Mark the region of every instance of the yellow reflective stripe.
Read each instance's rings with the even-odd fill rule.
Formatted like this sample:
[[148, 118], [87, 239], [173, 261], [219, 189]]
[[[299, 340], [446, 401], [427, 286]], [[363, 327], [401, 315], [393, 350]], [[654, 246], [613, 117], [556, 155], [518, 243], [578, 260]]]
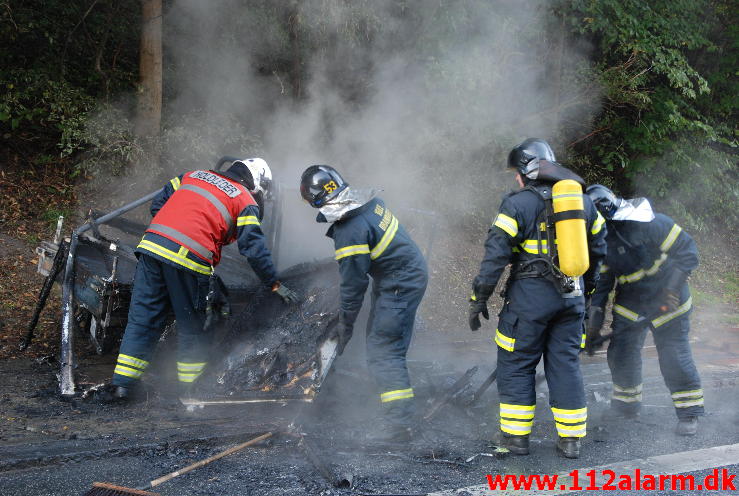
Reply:
[[703, 396], [703, 389], [696, 389], [698, 390], [684, 391], [676, 392], [671, 394], [673, 399], [690, 398], [697, 398]]
[[535, 405], [522, 405], [508, 404], [500, 403], [500, 405], [499, 405], [501, 409], [505, 408], [506, 410], [527, 411], [534, 412], [535, 410]]
[[172, 179], [171, 178], [170, 183], [175, 191], [178, 190], [181, 184], [179, 177], [176, 177]]
[[195, 381], [201, 374], [200, 372], [191, 374], [187, 373], [178, 373], [178, 380], [181, 382], [190, 383]]
[[[538, 249], [539, 245], [539, 241], [535, 239], [528, 239], [523, 241], [520, 245], [526, 252], [534, 254], [540, 254]], [[547, 244], [548, 246], [547, 240], [541, 240], [542, 252], [544, 254], [548, 253]]]
[[613, 386], [614, 391], [617, 392], [631, 394], [636, 394], [642, 392], [643, 388], [642, 384], [632, 387], [622, 387], [615, 384]]
[[659, 269], [662, 264], [667, 260], [668, 256], [666, 253], [663, 253], [654, 263], [650, 268], [645, 271], [645, 274], [648, 276], [654, 275]]
[[499, 409], [500, 417], [503, 417], [515, 419], [530, 420], [534, 418], [535, 414], [535, 405], [528, 406], [504, 404], [500, 404]]
[[625, 318], [634, 322], [639, 319], [639, 314], [636, 313], [616, 303], [613, 307], [613, 311], [617, 314]]
[[619, 276], [617, 279], [620, 284], [632, 283], [641, 280], [645, 276], [645, 272], [643, 269], [639, 269], [639, 270], [633, 273], [626, 275]]
[[685, 408], [693, 406], [704, 406], [704, 400], [702, 397], [698, 399], [693, 399], [685, 401], [674, 401], [674, 406], [677, 408]]
[[586, 333], [582, 333], [581, 340], [581, 344], [580, 346], [581, 348], [585, 348], [586, 346]]
[[671, 248], [678, 236], [683, 229], [675, 223], [672, 228], [663, 242], [660, 247], [661, 252], [667, 252]]
[[241, 217], [237, 217], [237, 226], [252, 225], [260, 225], [260, 223], [257, 216], [243, 216]]
[[690, 310], [692, 303], [692, 295], [689, 299], [674, 311], [661, 316], [653, 320], [652, 321], [652, 325], [656, 328], [663, 325], [668, 322]]
[[515, 338], [511, 338], [504, 335], [497, 329], [496, 331], [495, 343], [502, 348], [513, 353], [515, 344]]
[[512, 419], [530, 420], [534, 418], [535, 413], [515, 413], [505, 412], [502, 408], [499, 416]]
[[116, 374], [134, 378], [139, 378], [145, 373], [141, 370], [126, 367], [120, 364], [117, 364], [114, 370], [114, 374]]
[[335, 259], [338, 260], [342, 258], [355, 255], [366, 254], [370, 253], [369, 244], [362, 244], [360, 245], [352, 245], [348, 246], [335, 250]]
[[582, 437], [586, 435], [586, 425], [585, 423], [577, 425], [567, 425], [554, 422], [560, 437]]
[[500, 420], [500, 429], [504, 432], [515, 435], [523, 435], [530, 434], [532, 429], [533, 421], [525, 422], [508, 421], [502, 418]]
[[380, 397], [382, 403], [385, 403], [398, 400], [412, 398], [414, 397], [413, 388], [409, 388], [407, 389], [390, 391], [381, 394]]
[[151, 252], [175, 263], [183, 266], [196, 272], [208, 275], [212, 274], [212, 268], [197, 263], [186, 258], [187, 250], [182, 246], [178, 252], [174, 252], [152, 242], [143, 238], [137, 247]]
[[626, 403], [642, 402], [642, 394], [640, 393], [634, 396], [627, 396], [614, 393], [613, 392], [612, 397], [613, 399]]
[[516, 236], [518, 232], [518, 226], [517, 221], [513, 218], [502, 213], [498, 213], [493, 225], [498, 227], [504, 231], [512, 237]]
[[604, 273], [608, 272], [609, 268], [607, 265], [603, 264], [602, 266], [601, 264], [600, 272], [601, 274]]
[[117, 361], [118, 363], [122, 363], [136, 367], [141, 369], [145, 369], [148, 366], [149, 362], [135, 357], [123, 354], [119, 354]]
[[551, 409], [553, 414], [570, 415], [587, 415], [587, 406], [579, 409], [563, 409], [552, 407]]
[[597, 212], [597, 215], [595, 220], [591, 229], [591, 234], [594, 235], [598, 234], [602, 229], [603, 224], [604, 225], [605, 221], [604, 217], [599, 213], [601, 212]]
[[177, 364], [178, 370], [183, 372], [190, 371], [199, 371], [203, 369], [206, 363], [186, 363], [178, 362]]
[[618, 282], [622, 284], [630, 283], [638, 281], [642, 279], [646, 276], [651, 276], [657, 273], [662, 264], [667, 260], [668, 256], [666, 253], [662, 253], [659, 258], [655, 260], [652, 266], [648, 270], [641, 269], [631, 274], [618, 277]]
[[571, 413], [564, 413], [564, 411], [556, 412], [552, 408], [555, 422], [559, 422], [567, 424], [574, 424], [586, 421], [587, 419], [587, 413], [586, 409], [582, 409], [582, 411], [576, 410], [568, 411]]
[[512, 426], [514, 426], [529, 427], [533, 425], [533, 420], [523, 421], [517, 421], [513, 420], [501, 419], [501, 425]]
[[387, 230], [383, 236], [378, 244], [372, 249], [370, 253], [370, 257], [372, 260], [376, 259], [381, 256], [384, 251], [394, 238], [398, 228], [398, 222], [397, 218], [393, 216], [393, 218]]

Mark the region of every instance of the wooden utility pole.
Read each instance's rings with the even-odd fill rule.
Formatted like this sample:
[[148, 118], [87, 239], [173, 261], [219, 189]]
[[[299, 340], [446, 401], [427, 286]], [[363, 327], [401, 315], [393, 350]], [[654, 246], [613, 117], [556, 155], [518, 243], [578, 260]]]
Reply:
[[160, 130], [162, 103], [162, 0], [141, 0], [142, 8], [142, 18], [140, 52], [140, 72], [137, 103], [136, 134], [140, 137], [151, 137], [158, 136]]

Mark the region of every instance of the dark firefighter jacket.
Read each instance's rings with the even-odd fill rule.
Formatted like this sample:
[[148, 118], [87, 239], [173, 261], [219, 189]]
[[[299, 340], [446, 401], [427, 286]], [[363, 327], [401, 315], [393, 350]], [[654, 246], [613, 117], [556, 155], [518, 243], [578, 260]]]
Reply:
[[[634, 321], [641, 315], [655, 313], [657, 308], [662, 304], [662, 294], [672, 270], [677, 269], [689, 275], [698, 265], [698, 251], [692, 238], [686, 233], [668, 216], [657, 213], [651, 222], [628, 221], [609, 221], [607, 239], [608, 252], [605, 263], [601, 270], [601, 277], [591, 303], [594, 306], [605, 307], [609, 293], [616, 284], [616, 292], [614, 312]], [[681, 293], [681, 307], [678, 312], [686, 313], [690, 308], [689, 291], [686, 284]]]
[[[537, 234], [539, 216], [546, 208], [545, 201], [535, 192], [525, 188], [505, 197], [489, 231], [485, 247], [485, 252], [480, 271], [474, 282], [475, 295], [487, 299], [495, 287], [506, 265], [510, 263], [515, 264], [540, 256]], [[583, 195], [586, 218], [586, 228], [588, 232], [588, 240], [590, 267], [584, 277], [586, 294], [594, 289], [600, 266], [606, 254], [605, 230], [605, 221], [599, 213], [588, 196]], [[544, 183], [530, 182], [527, 186], [536, 187], [551, 186]], [[547, 254], [547, 247], [542, 245], [542, 251]]]
[[191, 171], [172, 179], [153, 200], [151, 206], [152, 221], [137, 248], [137, 252], [145, 253], [178, 268], [208, 275], [219, 262], [222, 246], [237, 241], [239, 252], [247, 258], [250, 265], [257, 275], [265, 284], [272, 286], [277, 280], [276, 271], [260, 225], [259, 207], [244, 186], [213, 171]]
[[[381, 293], [393, 292], [402, 300], [405, 292], [415, 292], [420, 288], [425, 288], [427, 276], [426, 262], [418, 248], [395, 217], [379, 198], [374, 198], [362, 206], [349, 211], [331, 225], [326, 234], [335, 241], [335, 257], [339, 264], [341, 279], [341, 313], [344, 324], [351, 327], [354, 323], [361, 308], [365, 292], [368, 286], [370, 275], [373, 279], [375, 290]], [[317, 221], [325, 222], [323, 215], [319, 214]]]

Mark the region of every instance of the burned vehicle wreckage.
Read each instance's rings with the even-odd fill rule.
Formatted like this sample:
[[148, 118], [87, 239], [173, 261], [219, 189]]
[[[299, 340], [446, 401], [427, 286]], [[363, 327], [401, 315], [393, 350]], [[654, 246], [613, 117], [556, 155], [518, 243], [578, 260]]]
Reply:
[[[233, 244], [224, 248], [221, 262], [215, 270], [226, 286], [232, 317], [213, 330], [212, 359], [201, 377], [197, 405], [299, 400], [311, 401], [319, 389], [336, 355], [336, 343], [326, 338], [332, 327], [338, 324], [339, 287], [338, 267], [332, 257], [315, 261], [299, 263], [280, 271], [280, 279], [299, 292], [302, 298], [300, 304], [287, 306], [271, 295]], [[61, 217], [53, 242], [42, 242], [36, 251], [39, 256], [38, 272], [46, 276], [35, 313], [21, 348], [27, 347], [33, 337], [34, 328], [54, 282], [62, 282], [61, 350], [59, 384], [61, 395], [69, 398], [81, 392], [75, 381], [74, 337], [86, 335], [99, 355], [116, 352], [125, 328], [137, 260], [133, 249], [147, 226], [122, 216], [135, 208], [147, 206], [158, 190], [107, 214], [100, 215], [91, 210], [88, 220], [64, 240]], [[275, 261], [279, 267], [279, 251], [285, 189], [276, 183], [265, 200], [263, 229]], [[213, 169], [221, 170], [237, 159], [224, 155]], [[165, 330], [160, 341], [167, 339], [177, 331], [173, 315], [172, 322]], [[426, 212], [415, 211], [424, 220], [432, 219]], [[427, 254], [434, 239], [429, 236]]]

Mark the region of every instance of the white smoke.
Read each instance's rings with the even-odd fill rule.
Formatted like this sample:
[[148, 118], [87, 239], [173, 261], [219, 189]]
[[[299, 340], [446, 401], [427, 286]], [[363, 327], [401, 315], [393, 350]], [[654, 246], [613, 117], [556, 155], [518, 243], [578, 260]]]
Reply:
[[[488, 218], [502, 193], [511, 186], [510, 178], [500, 180], [507, 149], [528, 136], [548, 138], [560, 153], [566, 140], [577, 138], [599, 107], [598, 86], [587, 79], [587, 51], [573, 46], [550, 11], [548, 2], [540, 0], [505, 1], [415, 2], [317, 0], [308, 2], [220, 1], [177, 0], [165, 15], [165, 57], [171, 78], [165, 84], [169, 103], [164, 110], [171, 116], [202, 112], [206, 121], [236, 117], [242, 127], [264, 144], [258, 152], [273, 166], [275, 179], [290, 188], [297, 188], [301, 171], [318, 162], [335, 166], [352, 185], [379, 187], [389, 204], [443, 211], [447, 219], [465, 220], [484, 210]], [[219, 150], [214, 142], [213, 154], [250, 154], [252, 150]], [[222, 142], [240, 143], [238, 137], [223, 137]], [[310, 221], [314, 212], [307, 211], [300, 222]], [[287, 223], [286, 230], [300, 229], [295, 223]], [[308, 209], [297, 202], [291, 207]]]

